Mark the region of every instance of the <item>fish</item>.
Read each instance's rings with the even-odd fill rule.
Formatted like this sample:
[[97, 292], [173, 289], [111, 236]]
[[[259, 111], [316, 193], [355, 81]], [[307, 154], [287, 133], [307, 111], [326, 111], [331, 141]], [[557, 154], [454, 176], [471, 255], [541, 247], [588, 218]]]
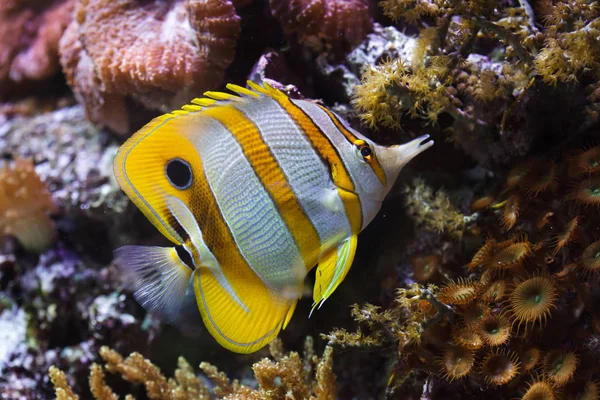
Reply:
[[172, 323], [181, 311], [187, 293], [192, 293], [205, 327], [220, 345], [236, 353], [253, 353], [269, 343], [287, 326], [302, 295], [306, 275], [316, 267], [313, 295], [313, 311], [329, 298], [347, 275], [356, 253], [358, 234], [373, 220], [403, 166], [413, 158], [434, 144], [427, 134], [405, 144], [386, 147], [379, 145], [359, 133], [333, 111], [313, 101], [293, 99], [266, 83], [262, 85], [247, 81], [248, 88], [232, 84], [225, 85], [232, 93], [210, 91], [177, 110], [154, 119], [130, 137], [119, 149], [114, 159], [114, 174], [121, 188], [148, 219], [173, 245], [169, 247], [128, 245], [115, 249], [114, 261], [133, 284], [134, 297], [148, 311]]

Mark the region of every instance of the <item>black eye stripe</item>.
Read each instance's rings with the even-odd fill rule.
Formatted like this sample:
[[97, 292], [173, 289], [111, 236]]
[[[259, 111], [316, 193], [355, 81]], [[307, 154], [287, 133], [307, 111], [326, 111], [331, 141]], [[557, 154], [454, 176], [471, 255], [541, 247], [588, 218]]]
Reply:
[[182, 190], [187, 189], [191, 185], [193, 178], [191, 167], [187, 162], [179, 158], [175, 158], [168, 161], [165, 167], [165, 171], [167, 178], [172, 185], [176, 188]]

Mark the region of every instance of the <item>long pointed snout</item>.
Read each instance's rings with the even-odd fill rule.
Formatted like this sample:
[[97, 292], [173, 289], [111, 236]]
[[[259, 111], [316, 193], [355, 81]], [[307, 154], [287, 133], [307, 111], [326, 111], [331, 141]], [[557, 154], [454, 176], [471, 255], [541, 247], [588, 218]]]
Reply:
[[396, 145], [389, 147], [383, 147], [377, 150], [378, 158], [386, 174], [389, 189], [392, 186], [401, 170], [409, 161], [422, 152], [434, 145], [434, 140], [428, 140], [430, 135], [426, 134], [415, 139], [407, 143], [400, 145]]

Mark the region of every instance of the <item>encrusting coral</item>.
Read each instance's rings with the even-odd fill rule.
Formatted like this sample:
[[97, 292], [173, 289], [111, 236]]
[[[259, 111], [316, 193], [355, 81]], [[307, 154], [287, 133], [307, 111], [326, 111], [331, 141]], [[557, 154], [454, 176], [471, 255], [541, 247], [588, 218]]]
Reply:
[[[148, 398], [156, 400], [195, 400], [226, 399], [231, 400], [254, 399], [281, 400], [290, 399], [336, 400], [336, 378], [332, 370], [333, 363], [332, 348], [327, 346], [322, 357], [315, 356], [312, 338], [307, 336], [305, 343], [304, 358], [295, 352], [285, 353], [281, 342], [278, 338], [269, 345], [273, 360], [265, 358], [255, 363], [252, 368], [259, 387], [253, 388], [242, 384], [236, 380], [232, 382], [226, 375], [211, 364], [203, 362], [199, 365], [204, 376], [198, 376], [183, 357], [179, 357], [178, 365], [173, 378], [166, 378], [153, 363], [138, 353], [133, 353], [124, 359], [119, 353], [107, 347], [100, 348], [100, 354], [106, 364], [104, 368], [97, 364], [91, 365], [89, 380], [91, 392], [95, 400], [115, 400], [119, 398], [106, 383], [104, 369], [110, 373], [119, 374], [125, 380], [135, 384], [141, 384], [145, 387]], [[54, 386], [57, 400], [78, 400], [79, 396], [75, 394], [69, 385], [65, 373], [53, 366], [48, 371]], [[133, 396], [127, 394], [126, 399], [133, 400]]]
[[[70, 21], [73, 7], [73, 0], [41, 0], [34, 3], [26, 1], [0, 1], [0, 85], [4, 88], [7, 81], [17, 82], [28, 81], [36, 81], [48, 78], [59, 72], [59, 58], [57, 52], [59, 40]], [[9, 95], [1, 89], [0, 98]]]
[[13, 161], [9, 160], [0, 161], [0, 236], [9, 235], [15, 236], [26, 250], [38, 253], [45, 251], [55, 240], [56, 230], [54, 223], [50, 218], [50, 214], [56, 211], [56, 207], [46, 186], [35, 172], [33, 161], [19, 158]]
[[373, 21], [367, 0], [270, 0], [271, 12], [279, 21], [286, 35], [290, 37], [294, 35], [299, 42], [318, 51], [326, 49], [342, 49], [347, 52], [358, 45], [372, 29]]
[[118, 133], [127, 133], [129, 128], [129, 118], [125, 100], [129, 96], [149, 109], [169, 110], [179, 106], [203, 91], [217, 87], [223, 80], [225, 70], [233, 60], [237, 38], [240, 32], [240, 21], [230, 0], [151, 2], [142, 4], [132, 0], [78, 0], [75, 4], [75, 17], [60, 41], [60, 61], [69, 85], [73, 90], [78, 100], [85, 105], [88, 116], [94, 122], [105, 125]]

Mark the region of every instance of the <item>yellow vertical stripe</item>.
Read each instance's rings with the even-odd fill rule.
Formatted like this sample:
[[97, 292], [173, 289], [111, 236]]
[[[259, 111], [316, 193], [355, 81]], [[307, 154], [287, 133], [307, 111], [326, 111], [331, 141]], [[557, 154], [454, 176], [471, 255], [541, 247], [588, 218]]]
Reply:
[[337, 150], [326, 135], [303, 110], [294, 104], [286, 95], [279, 91], [271, 90], [268, 94], [281, 105], [288, 113], [310, 141], [313, 146], [330, 167], [333, 181], [338, 188], [339, 194], [343, 202], [350, 224], [353, 233], [357, 234], [361, 230], [362, 224], [362, 211], [359, 197], [355, 192], [355, 186]]
[[245, 156], [265, 189], [275, 204], [279, 213], [297, 245], [307, 270], [313, 267], [317, 262], [321, 249], [321, 242], [317, 231], [301, 206], [287, 179], [257, 127], [243, 112], [231, 106], [225, 106], [206, 110], [206, 114], [216, 119], [230, 131], [240, 145]]
[[[343, 126], [343, 125], [335, 115], [330, 111], [324, 107], [319, 105], [319, 106], [329, 117], [334, 124], [338, 129], [350, 142], [354, 144], [359, 141], [364, 142], [363, 140], [358, 138]], [[371, 158], [368, 162], [377, 177], [383, 186], [387, 188], [387, 179], [384, 171], [382, 167], [377, 158], [376, 152], [374, 150]]]

